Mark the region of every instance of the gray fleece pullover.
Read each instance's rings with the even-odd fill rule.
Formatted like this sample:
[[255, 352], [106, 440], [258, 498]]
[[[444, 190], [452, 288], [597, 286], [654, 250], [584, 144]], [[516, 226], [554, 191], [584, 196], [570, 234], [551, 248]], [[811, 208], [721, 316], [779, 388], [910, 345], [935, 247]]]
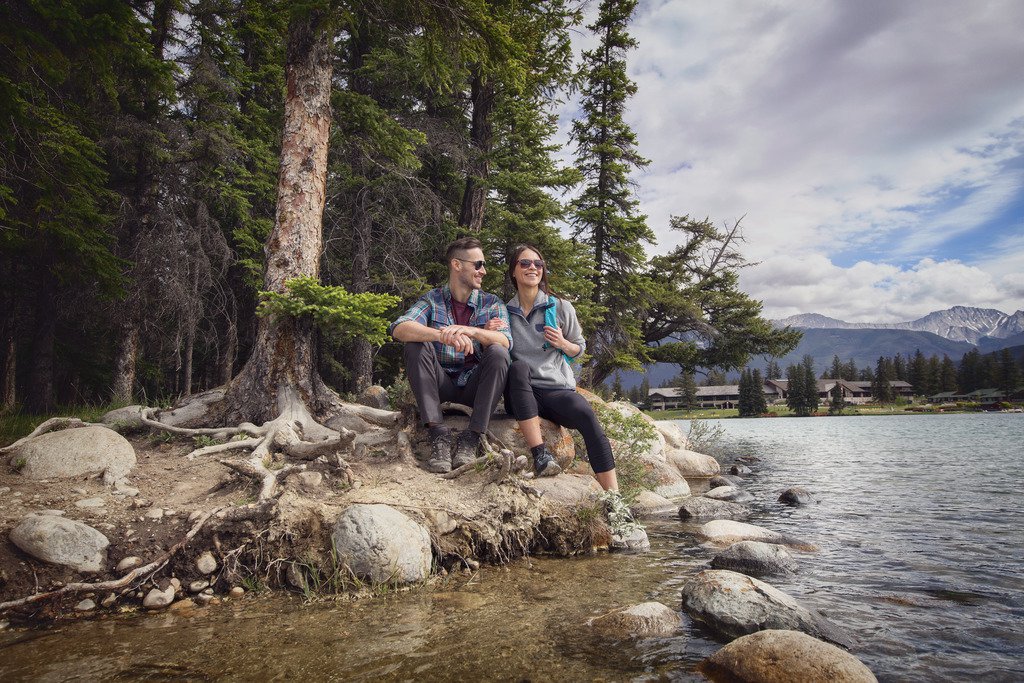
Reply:
[[[571, 368], [561, 351], [549, 345], [545, 349], [544, 324], [546, 310], [554, 304], [554, 298], [539, 290], [534, 304], [528, 315], [524, 316], [518, 294], [507, 303], [513, 342], [511, 353], [512, 360], [525, 360], [531, 367], [531, 385], [541, 388], [575, 389], [576, 381]], [[557, 320], [564, 338], [580, 346], [579, 358], [585, 351], [585, 340], [573, 305], [564, 299], [557, 299]]]

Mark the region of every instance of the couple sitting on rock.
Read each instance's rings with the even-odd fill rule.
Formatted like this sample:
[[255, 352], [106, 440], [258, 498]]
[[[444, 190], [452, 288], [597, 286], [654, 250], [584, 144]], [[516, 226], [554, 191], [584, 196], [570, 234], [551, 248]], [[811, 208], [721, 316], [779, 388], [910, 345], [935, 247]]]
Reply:
[[[516, 294], [506, 305], [498, 297], [480, 290], [486, 267], [482, 246], [476, 238], [464, 237], [448, 246], [445, 257], [449, 270], [448, 283], [425, 294], [389, 328], [393, 337], [404, 344], [406, 370], [421, 418], [428, 428], [431, 449], [427, 467], [431, 472], [444, 473], [473, 461], [500, 397], [504, 394], [506, 409], [516, 418], [533, 458], [535, 476], [555, 476], [562, 471], [543, 441], [539, 418], [582, 432], [595, 478], [604, 490], [610, 519], [631, 519], [619, 494], [611, 446], [588, 402], [576, 391], [576, 381], [569, 364], [584, 353], [585, 343], [573, 305], [549, 293], [547, 265], [538, 249], [527, 244], [514, 248], [507, 272]], [[441, 403], [449, 401], [469, 405], [473, 410], [468, 428], [462, 431], [454, 445], [442, 418]]]

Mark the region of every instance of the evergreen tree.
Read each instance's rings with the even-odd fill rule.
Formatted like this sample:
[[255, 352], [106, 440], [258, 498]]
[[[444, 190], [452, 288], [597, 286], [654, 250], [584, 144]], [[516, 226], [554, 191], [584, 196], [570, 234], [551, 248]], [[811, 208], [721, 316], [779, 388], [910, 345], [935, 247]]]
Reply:
[[654, 235], [646, 223], [646, 217], [639, 213], [630, 178], [631, 171], [645, 167], [649, 162], [638, 154], [636, 136], [624, 120], [628, 100], [636, 91], [636, 86], [626, 74], [626, 53], [638, 44], [626, 31], [637, 0], [601, 0], [597, 20], [588, 27], [598, 38], [598, 46], [584, 53], [580, 76], [583, 83], [580, 102], [583, 117], [573, 123], [572, 138], [576, 146], [576, 165], [583, 175], [583, 190], [573, 205], [574, 236], [587, 246], [594, 263], [591, 298], [597, 315], [602, 311], [615, 311], [615, 315], [603, 316], [588, 336], [592, 381], [598, 384], [617, 368], [639, 369], [647, 356], [638, 316], [626, 314], [643, 296], [643, 281], [640, 270], [645, 261], [644, 244], [654, 243]]
[[650, 390], [651, 392], [650, 382], [646, 374], [645, 375], [638, 391], [638, 403], [642, 404], [646, 410], [650, 408]]
[[907, 361], [900, 353], [896, 353], [892, 359], [892, 380], [903, 381], [908, 381], [908, 372]]
[[764, 391], [764, 379], [758, 369], [754, 369], [752, 373], [751, 382], [751, 405], [754, 415], [761, 415], [768, 412], [767, 400]]
[[813, 366], [813, 358], [806, 356], [800, 364], [788, 366], [786, 374], [788, 382], [787, 397], [787, 405], [797, 416], [810, 416], [818, 409], [819, 401], [816, 378]]
[[912, 385], [915, 395], [920, 396], [929, 395], [927, 391], [928, 387], [927, 375], [928, 369], [928, 363], [925, 357], [921, 351], [917, 349], [909, 365], [907, 381]]
[[740, 417], [747, 417], [755, 414], [751, 399], [750, 391], [752, 379], [752, 375], [749, 369], [745, 368], [741, 371], [738, 388], [739, 388], [739, 396], [737, 404], [738, 413]]
[[854, 360], [851, 359], [843, 365], [842, 379], [849, 381], [855, 381], [858, 377], [858, 371]]
[[679, 373], [673, 383], [674, 387], [681, 390], [680, 398], [680, 402], [686, 410], [691, 410], [696, 406], [697, 390], [697, 385], [693, 373]]
[[782, 372], [777, 361], [774, 357], [768, 360], [766, 367], [765, 375], [766, 379], [782, 379]]
[[893, 373], [891, 360], [880, 356], [877, 362], [871, 387], [873, 399], [877, 402], [885, 404], [894, 402], [893, 392], [890, 382]]
[[1009, 349], [1007, 348], [1001, 351], [997, 365], [998, 369], [998, 380], [997, 385], [1000, 390], [1008, 395], [1013, 393], [1018, 387], [1021, 381], [1021, 377], [1020, 370]]
[[981, 355], [978, 349], [974, 348], [963, 355], [957, 370], [957, 383], [960, 392], [966, 394], [982, 388], [983, 378], [981, 364]]
[[845, 407], [845, 402], [842, 390], [841, 380], [836, 380], [835, 383], [830, 391], [829, 414], [834, 415], [841, 414]]
[[939, 378], [939, 390], [942, 392], [962, 392], [958, 384], [958, 378], [957, 367], [948, 355], [944, 355], [941, 364]]
[[837, 380], [842, 378], [843, 374], [843, 366], [838, 356], [839, 355], [834, 355], [830, 369], [822, 373], [822, 379], [832, 379]]
[[941, 378], [941, 364], [937, 354], [933, 354], [928, 360], [925, 378], [925, 385], [924, 396], [932, 396], [942, 391]]

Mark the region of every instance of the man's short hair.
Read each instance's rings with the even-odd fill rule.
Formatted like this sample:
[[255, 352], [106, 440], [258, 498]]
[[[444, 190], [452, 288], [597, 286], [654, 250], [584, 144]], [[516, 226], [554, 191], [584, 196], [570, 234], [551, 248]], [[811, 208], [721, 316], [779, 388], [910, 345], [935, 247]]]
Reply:
[[450, 266], [451, 260], [472, 249], [482, 249], [483, 247], [479, 239], [472, 237], [462, 237], [449, 244], [445, 253], [445, 264]]

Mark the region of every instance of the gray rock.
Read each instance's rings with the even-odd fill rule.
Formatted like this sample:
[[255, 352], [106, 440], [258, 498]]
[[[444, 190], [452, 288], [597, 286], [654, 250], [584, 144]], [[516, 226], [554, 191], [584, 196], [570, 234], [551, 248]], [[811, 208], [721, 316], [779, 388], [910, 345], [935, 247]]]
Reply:
[[703, 662], [697, 670], [713, 680], [767, 683], [792, 683], [796, 681], [827, 681], [831, 683], [877, 683], [877, 679], [863, 663], [848, 652], [798, 631], [769, 629], [741, 637], [728, 644]]
[[694, 497], [684, 501], [678, 510], [678, 514], [681, 519], [742, 519], [749, 516], [750, 510], [745, 506], [735, 503], [701, 497]]
[[64, 479], [86, 475], [103, 474], [105, 479], [112, 482], [124, 477], [136, 464], [136, 456], [131, 444], [122, 436], [113, 430], [99, 426], [87, 426], [46, 433], [33, 438], [16, 448], [12, 453], [10, 464], [19, 466], [19, 473], [30, 479], [38, 480], [51, 478]]
[[729, 570], [749, 575], [757, 576], [794, 573], [797, 569], [796, 562], [791, 553], [783, 546], [755, 541], [742, 541], [732, 545], [714, 557], [711, 561], [711, 568]]
[[104, 424], [120, 430], [120, 431], [140, 429], [144, 426], [141, 417], [144, 406], [138, 405], [132, 405], [110, 411], [104, 414], [100, 421]]
[[190, 583], [189, 588], [190, 593], [199, 593], [209, 587], [209, 581], [205, 580], [198, 580]]
[[698, 478], [709, 477], [719, 474], [721, 469], [720, 465], [716, 459], [708, 455], [685, 449], [666, 449], [665, 455], [667, 462], [675, 467], [683, 477]]
[[728, 637], [737, 637], [767, 629], [796, 630], [849, 648], [854, 640], [851, 635], [819, 614], [800, 605], [795, 599], [762, 581], [739, 573], [725, 570], [705, 570], [687, 580], [682, 589], [682, 607], [689, 615]]
[[627, 535], [613, 534], [609, 547], [613, 550], [635, 552], [645, 552], [651, 549], [650, 542], [645, 530], [641, 528], [640, 527]]
[[160, 411], [156, 420], [171, 426], [181, 426], [202, 420], [206, 415], [212, 405], [222, 400], [225, 392], [222, 387], [198, 394], [192, 394], [181, 404], [170, 410]]
[[704, 497], [711, 499], [740, 503], [749, 502], [754, 500], [754, 496], [748, 492], [741, 489], [735, 486], [722, 486], [710, 490], [704, 494]]
[[200, 593], [193, 597], [199, 605], [205, 605], [209, 603], [214, 599], [214, 594]]
[[743, 483], [743, 479], [734, 475], [724, 474], [726, 475], [718, 475], [709, 479], [709, 485], [712, 489], [715, 488], [725, 486], [741, 486]]
[[96, 604], [93, 600], [89, 599], [84, 599], [75, 605], [74, 610], [81, 612], [91, 611], [96, 608]]
[[604, 615], [589, 620], [587, 624], [604, 636], [619, 639], [629, 637], [644, 637], [672, 635], [679, 629], [681, 622], [679, 614], [661, 603], [651, 601], [616, 610]]
[[239, 598], [243, 597], [245, 593], [245, 589], [240, 586], [233, 586], [229, 591], [228, 596], [234, 598]]
[[119, 574], [123, 574], [126, 572], [134, 569], [142, 564], [142, 558], [135, 556], [129, 556], [121, 560], [116, 567], [115, 572]]
[[154, 588], [150, 590], [143, 600], [143, 607], [153, 610], [167, 608], [174, 600], [176, 591], [173, 586], [169, 585], [164, 589]]
[[655, 428], [660, 432], [665, 442], [666, 450], [686, 450], [688, 446], [687, 436], [676, 423], [665, 421], [655, 421]]
[[667, 499], [682, 498], [690, 495], [690, 488], [686, 480], [681, 478], [671, 483], [658, 485], [654, 489], [654, 493], [660, 497]]
[[117, 600], [117, 594], [112, 592], [107, 595], [100, 603], [104, 608], [109, 608], [115, 604]]
[[800, 487], [791, 487], [781, 494], [778, 501], [787, 505], [796, 507], [809, 505], [815, 501], [811, 493], [805, 489]]
[[83, 523], [52, 515], [29, 515], [10, 531], [10, 539], [19, 549], [36, 558], [49, 563], [67, 566], [81, 572], [94, 572], [101, 571], [106, 563], [106, 549], [109, 545], [109, 540], [99, 531]]
[[745, 540], [752, 540], [784, 545], [801, 550], [817, 550], [817, 547], [801, 539], [742, 522], [726, 520], [714, 520], [704, 524], [701, 528], [699, 533], [710, 541], [719, 545], [728, 545]]
[[165, 513], [162, 508], [153, 508], [146, 511], [144, 515], [145, 518], [156, 521], [163, 519]]
[[356, 401], [360, 404], [384, 410], [390, 410], [390, 399], [387, 390], [383, 387], [378, 385], [374, 385], [366, 388], [358, 397]]
[[344, 510], [332, 529], [332, 541], [340, 563], [348, 568], [356, 576], [376, 584], [389, 583], [406, 583], [420, 581], [429, 576], [432, 556], [429, 534], [425, 528], [394, 508], [378, 504], [371, 505], [355, 504]]
[[742, 464], [735, 464], [730, 467], [729, 473], [733, 475], [751, 474], [752, 470], [748, 467]]
[[75, 506], [81, 509], [103, 507], [105, 504], [105, 499], [98, 497], [89, 498], [74, 502]]
[[639, 493], [630, 508], [635, 517], [645, 518], [673, 512], [676, 508], [675, 504], [671, 501], [651, 491], [644, 490]]
[[210, 551], [206, 551], [199, 556], [196, 561], [197, 570], [203, 575], [207, 575], [211, 574], [217, 570], [218, 564], [216, 560]]
[[323, 475], [321, 472], [313, 471], [305, 471], [297, 474], [297, 479], [300, 487], [307, 490], [314, 490], [320, 487], [323, 481]]

